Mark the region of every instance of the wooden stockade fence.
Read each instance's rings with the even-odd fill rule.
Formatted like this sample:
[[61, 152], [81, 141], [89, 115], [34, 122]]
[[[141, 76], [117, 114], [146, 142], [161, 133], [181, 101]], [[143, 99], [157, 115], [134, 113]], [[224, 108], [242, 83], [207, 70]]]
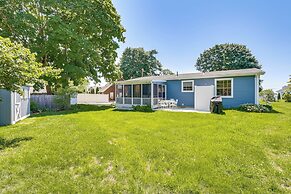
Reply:
[[35, 102], [40, 108], [51, 109], [55, 109], [57, 108], [57, 104], [55, 102], [56, 95], [33, 95], [35, 94], [31, 95], [31, 101]]

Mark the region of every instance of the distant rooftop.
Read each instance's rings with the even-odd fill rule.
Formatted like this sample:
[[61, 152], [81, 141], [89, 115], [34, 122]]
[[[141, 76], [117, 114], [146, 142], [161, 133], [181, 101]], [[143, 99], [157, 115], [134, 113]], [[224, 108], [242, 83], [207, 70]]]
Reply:
[[198, 72], [200, 73], [187, 73], [175, 75], [169, 75], [153, 76], [141, 77], [133, 79], [122, 81], [116, 82], [119, 84], [144, 83], [150, 83], [153, 81], [157, 81], [176, 80], [199, 79], [208, 78], [214, 78], [231, 77], [236, 76], [234, 77], [243, 76], [258, 75], [262, 75], [266, 73], [260, 69], [255, 68], [251, 68], [249, 69], [229, 70], [223, 71], [203, 72], [205, 73]]

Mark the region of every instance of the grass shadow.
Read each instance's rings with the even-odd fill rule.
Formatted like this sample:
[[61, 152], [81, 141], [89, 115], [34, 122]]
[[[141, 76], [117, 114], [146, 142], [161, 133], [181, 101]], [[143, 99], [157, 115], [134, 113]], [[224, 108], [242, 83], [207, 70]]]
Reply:
[[222, 111], [221, 113], [210, 113], [214, 115], [219, 115], [223, 116], [226, 115], [226, 112]]
[[155, 112], [155, 110], [149, 111], [144, 111], [130, 110], [116, 109], [112, 110], [115, 112], [134, 112], [147, 113], [151, 113]]
[[66, 110], [54, 111], [48, 111], [40, 113], [35, 113], [30, 116], [33, 117], [38, 117], [51, 116], [60, 115], [73, 114], [81, 112], [87, 112], [98, 111], [102, 111], [107, 110], [113, 108], [113, 106], [107, 105], [101, 105], [103, 106], [95, 105], [91, 105], [80, 104], [76, 105], [72, 105], [70, 109]]
[[29, 141], [33, 139], [32, 137], [28, 137], [16, 138], [9, 140], [5, 139], [1, 137], [0, 138], [0, 151], [5, 149], [7, 148], [11, 148], [18, 147], [20, 143], [20, 142], [25, 141]]

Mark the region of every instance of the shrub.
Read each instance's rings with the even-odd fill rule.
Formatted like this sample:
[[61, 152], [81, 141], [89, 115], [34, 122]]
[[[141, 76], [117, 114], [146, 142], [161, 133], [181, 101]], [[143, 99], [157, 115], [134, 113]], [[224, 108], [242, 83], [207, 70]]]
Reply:
[[67, 87], [65, 88], [61, 88], [57, 91], [57, 95], [54, 100], [54, 101], [56, 104], [58, 109], [61, 110], [66, 110], [70, 109], [71, 106], [70, 101], [70, 97], [76, 94], [76, 90], [75, 87]]
[[33, 113], [39, 113], [44, 112], [51, 111], [53, 110], [45, 107], [40, 106], [37, 102], [33, 101], [30, 101], [30, 111]]
[[56, 105], [58, 110], [66, 110], [70, 108], [70, 99], [69, 95], [57, 95], [54, 99], [54, 101]]
[[272, 112], [273, 109], [271, 105], [267, 105], [259, 104], [260, 105], [252, 104], [244, 104], [240, 106], [239, 109], [240, 111], [249, 112], [256, 112], [265, 113]]
[[150, 106], [146, 105], [136, 105], [138, 106], [133, 106], [133, 110], [135, 111], [142, 112], [153, 112], [152, 108]]
[[291, 102], [291, 93], [289, 92], [285, 92], [283, 95], [283, 99], [287, 102]]
[[33, 114], [34, 113], [40, 112], [38, 104], [34, 101], [31, 101], [30, 104], [30, 110]]
[[264, 90], [259, 93], [261, 94], [259, 94], [263, 101], [268, 102], [274, 102], [275, 100], [275, 92], [274, 94], [273, 90], [269, 89], [265, 90]]

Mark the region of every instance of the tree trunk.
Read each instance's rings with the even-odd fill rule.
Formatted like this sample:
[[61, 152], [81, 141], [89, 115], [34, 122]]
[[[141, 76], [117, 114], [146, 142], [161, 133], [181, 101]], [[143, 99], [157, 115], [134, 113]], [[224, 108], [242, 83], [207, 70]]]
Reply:
[[47, 94], [51, 95], [52, 94], [52, 90], [50, 85], [46, 85], [46, 88]]

